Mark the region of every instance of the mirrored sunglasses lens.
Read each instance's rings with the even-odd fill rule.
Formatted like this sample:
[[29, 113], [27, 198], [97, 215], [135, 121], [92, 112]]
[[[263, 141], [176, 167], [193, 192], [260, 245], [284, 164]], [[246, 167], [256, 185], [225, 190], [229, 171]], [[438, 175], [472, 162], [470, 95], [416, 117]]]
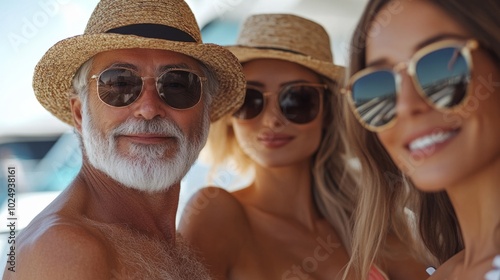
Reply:
[[107, 104], [116, 107], [121, 107], [129, 105], [135, 101], [141, 93], [142, 87], [142, 79], [130, 70], [117, 68], [115, 69], [109, 69], [101, 73], [98, 80], [98, 93], [101, 100]]
[[422, 89], [429, 100], [438, 108], [451, 108], [461, 103], [464, 99], [467, 92], [467, 88], [470, 78], [470, 70], [466, 60], [458, 48], [454, 47], [446, 47], [432, 52], [420, 58], [416, 65], [416, 75]]
[[320, 107], [320, 92], [318, 88], [305, 85], [297, 85], [286, 88], [279, 96], [279, 105], [284, 116], [290, 121], [299, 124], [304, 124], [313, 121], [318, 115]]
[[232, 115], [235, 117], [241, 119], [251, 119], [257, 117], [261, 112], [263, 108], [264, 104], [264, 99], [262, 93], [255, 89], [247, 88], [244, 102], [242, 106]]
[[353, 84], [351, 89], [354, 106], [362, 122], [371, 127], [379, 127], [387, 124], [395, 117], [396, 93], [396, 83], [394, 75], [391, 71], [382, 70], [370, 73], [357, 79]]
[[180, 70], [167, 71], [159, 77], [157, 85], [158, 92], [163, 101], [173, 108], [180, 109], [187, 109], [196, 105], [201, 100], [201, 82], [199, 76], [191, 72]]

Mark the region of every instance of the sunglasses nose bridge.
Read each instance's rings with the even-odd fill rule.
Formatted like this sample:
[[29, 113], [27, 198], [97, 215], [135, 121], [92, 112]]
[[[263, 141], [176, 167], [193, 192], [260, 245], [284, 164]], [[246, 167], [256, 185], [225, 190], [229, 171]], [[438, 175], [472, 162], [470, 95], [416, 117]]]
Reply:
[[408, 63], [406, 62], [401, 62], [397, 63], [393, 68], [393, 71], [396, 73], [400, 73], [402, 71], [406, 69], [408, 69]]
[[[136, 99], [133, 103], [134, 116], [149, 120], [156, 118], [157, 117], [165, 117], [167, 113], [164, 107], [164, 101], [163, 103], [159, 94], [157, 86], [157, 77], [141, 77], [142, 80], [141, 91]], [[146, 80], [152, 80], [154, 81], [147, 82]]]
[[263, 92], [263, 97], [265, 101], [265, 107], [268, 107], [275, 113], [279, 111], [279, 93], [269, 92]]
[[396, 93], [396, 95], [401, 94], [403, 79], [403, 75], [405, 74], [412, 80], [413, 75], [411, 67], [410, 67], [408, 62], [398, 62], [393, 68], [393, 73], [395, 81]]
[[410, 115], [414, 115], [418, 113], [426, 111], [430, 108], [425, 99], [422, 95], [420, 91], [420, 86], [415, 78], [414, 74], [412, 73], [411, 68], [406, 68], [409, 70], [404, 72], [400, 71], [395, 73], [396, 85], [396, 99], [395, 108], [397, 117], [402, 117]]
[[284, 117], [281, 112], [281, 109], [279, 103], [279, 93], [269, 92], [263, 92], [262, 95], [264, 99], [264, 105], [261, 113], [263, 117], [265, 123], [273, 127], [281, 125], [285, 123]]
[[[153, 89], [158, 96], [159, 96], [158, 81], [158, 77], [146, 76], [144, 77], [140, 77], [142, 81], [142, 86], [140, 95], [143, 95], [144, 91]], [[148, 83], [147, 80], [153, 80], [153, 81]]]

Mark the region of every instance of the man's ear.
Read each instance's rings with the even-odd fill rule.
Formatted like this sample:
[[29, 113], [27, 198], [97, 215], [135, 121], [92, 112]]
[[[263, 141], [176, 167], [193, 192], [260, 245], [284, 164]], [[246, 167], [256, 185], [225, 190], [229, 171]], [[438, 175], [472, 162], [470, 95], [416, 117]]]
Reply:
[[234, 118], [230, 115], [227, 115], [223, 117], [224, 119], [224, 123], [225, 121], [226, 125], [232, 127], [232, 118]]
[[82, 130], [82, 103], [80, 97], [76, 95], [75, 95], [70, 98], [70, 105], [75, 129], [81, 134]]

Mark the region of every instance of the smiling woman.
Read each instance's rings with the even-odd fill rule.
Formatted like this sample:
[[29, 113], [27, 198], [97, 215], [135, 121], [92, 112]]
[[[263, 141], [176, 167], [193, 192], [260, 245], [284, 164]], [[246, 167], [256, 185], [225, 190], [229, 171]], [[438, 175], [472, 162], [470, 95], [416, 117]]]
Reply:
[[[400, 227], [418, 228], [417, 243], [421, 240], [434, 259], [435, 266], [441, 265], [430, 279], [482, 279], [496, 265], [500, 251], [500, 187], [500, 146], [497, 140], [500, 136], [500, 92], [499, 88], [500, 68], [499, 3], [492, 1], [471, 2], [466, 0], [448, 1], [437, 0], [401, 1], [371, 0], [367, 7], [353, 37], [353, 44], [362, 48], [351, 52], [350, 79], [346, 92], [352, 114], [347, 114], [349, 134], [362, 166], [363, 180], [368, 187], [362, 192], [356, 220], [354, 243], [355, 253], [349, 267], [362, 272], [368, 270], [370, 260], [384, 254], [377, 249], [386, 239], [385, 233], [392, 230], [403, 238], [410, 240], [410, 235], [401, 232]], [[377, 29], [376, 36], [364, 36], [373, 32], [377, 25], [397, 2], [400, 8], [381, 29]], [[413, 209], [412, 219], [408, 219], [407, 215], [397, 216]]]

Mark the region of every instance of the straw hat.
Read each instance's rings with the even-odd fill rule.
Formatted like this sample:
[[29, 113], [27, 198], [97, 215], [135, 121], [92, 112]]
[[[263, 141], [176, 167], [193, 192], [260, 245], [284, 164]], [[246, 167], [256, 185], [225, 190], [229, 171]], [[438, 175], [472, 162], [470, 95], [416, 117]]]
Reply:
[[36, 97], [45, 108], [59, 119], [73, 126], [68, 98], [74, 74], [83, 63], [98, 53], [115, 49], [142, 48], [168, 50], [178, 52], [194, 58], [202, 62], [213, 70], [219, 82], [219, 92], [214, 96], [210, 111], [211, 120], [215, 121], [222, 116], [236, 109], [242, 104], [244, 97], [245, 80], [238, 60], [226, 49], [218, 45], [202, 43], [200, 31], [194, 16], [188, 5], [182, 0], [102, 0], [95, 9], [89, 20], [83, 35], [68, 38], [57, 43], [47, 51], [36, 66], [33, 81], [33, 86]]
[[297, 63], [333, 80], [342, 81], [344, 73], [344, 67], [336, 65], [334, 63], [329, 36], [322, 26], [310, 20], [297, 16], [289, 14], [258, 14], [250, 17], [245, 21], [235, 46], [226, 47], [243, 63], [251, 60], [264, 58], [279, 59]]

